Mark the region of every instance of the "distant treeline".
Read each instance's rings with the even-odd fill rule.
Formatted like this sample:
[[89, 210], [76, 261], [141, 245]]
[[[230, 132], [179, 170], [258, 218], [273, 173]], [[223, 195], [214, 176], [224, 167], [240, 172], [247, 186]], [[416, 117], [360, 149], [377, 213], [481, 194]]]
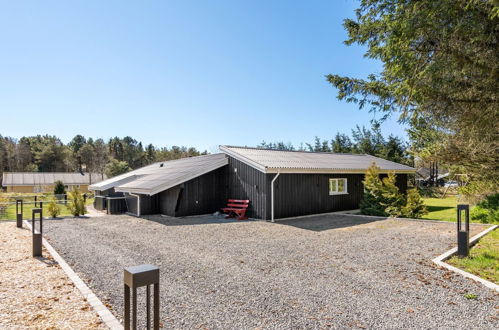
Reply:
[[381, 132], [380, 125], [375, 123], [371, 129], [357, 126], [352, 131], [351, 135], [337, 133], [331, 140], [326, 139], [322, 140], [316, 136], [314, 143], [301, 143], [297, 148], [290, 143], [280, 142], [267, 142], [263, 141], [258, 147], [263, 148], [281, 150], [291, 150], [321, 152], [346, 153], [363, 154], [367, 154], [400, 163], [409, 165], [413, 165], [414, 159], [412, 155], [408, 152], [409, 148], [408, 144], [398, 137], [390, 134], [386, 139]]
[[[206, 154], [207, 151], [200, 152], [195, 147], [174, 146], [170, 148], [164, 147], [159, 148], [151, 144], [146, 146], [129, 136], [122, 138], [115, 137], [108, 140], [87, 138], [81, 135], [76, 135], [67, 145], [55, 136], [45, 135], [17, 138], [0, 136], [0, 179], [3, 172], [87, 172], [105, 174], [110, 177], [156, 162]], [[337, 133], [331, 140], [321, 140], [318, 136], [313, 143], [301, 143], [297, 148], [290, 143], [278, 142], [263, 142], [257, 147], [281, 150], [302, 150], [320, 152], [353, 153], [373, 155], [396, 162], [412, 165], [414, 160], [407, 151], [408, 145], [401, 138], [391, 135], [386, 138], [382, 135], [379, 125], [375, 125], [370, 129], [356, 127], [350, 135]]]
[[193, 147], [173, 146], [169, 148], [163, 147], [159, 148], [151, 144], [144, 147], [142, 143], [128, 136], [123, 138], [114, 137], [109, 140], [86, 138], [81, 135], [76, 135], [68, 144], [64, 144], [57, 136], [41, 135], [20, 138], [4, 137], [0, 135], [0, 179], [3, 172], [90, 172], [104, 174], [112, 176], [156, 162], [206, 154], [206, 151], [202, 152]]

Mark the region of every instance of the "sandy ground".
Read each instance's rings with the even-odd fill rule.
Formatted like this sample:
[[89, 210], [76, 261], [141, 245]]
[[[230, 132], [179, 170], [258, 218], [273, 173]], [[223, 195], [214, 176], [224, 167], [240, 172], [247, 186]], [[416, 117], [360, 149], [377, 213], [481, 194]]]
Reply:
[[96, 313], [91, 308], [63, 271], [44, 249], [42, 258], [31, 258], [32, 249], [31, 233], [29, 230], [16, 228], [15, 222], [6, 221], [0, 223], [0, 329], [102, 329], [106, 328]]

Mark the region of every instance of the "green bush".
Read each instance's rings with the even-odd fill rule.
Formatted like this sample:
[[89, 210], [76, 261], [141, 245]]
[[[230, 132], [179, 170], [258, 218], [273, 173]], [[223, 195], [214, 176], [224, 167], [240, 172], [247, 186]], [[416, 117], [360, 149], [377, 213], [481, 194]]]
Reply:
[[52, 199], [49, 203], [47, 208], [48, 212], [52, 218], [56, 218], [61, 212], [61, 207], [57, 204], [55, 199]]
[[392, 217], [398, 217], [402, 215], [402, 209], [406, 203], [405, 196], [400, 193], [399, 189], [396, 185], [396, 176], [393, 172], [389, 172], [388, 177], [383, 178], [382, 183], [382, 194], [383, 200], [381, 203], [385, 208], [385, 212]]
[[483, 200], [479, 202], [471, 212], [470, 216], [472, 220], [479, 221], [483, 223], [499, 223], [499, 192], [488, 196]]
[[67, 206], [71, 214], [76, 217], [77, 216], [83, 215], [87, 212], [83, 195], [79, 190], [75, 188], [72, 192], [69, 193], [69, 201], [68, 206]]
[[379, 168], [373, 163], [367, 171], [364, 182], [364, 195], [360, 205], [361, 214], [369, 215], [382, 216], [419, 218], [428, 212], [417, 189], [412, 189], [408, 191], [407, 199], [404, 194], [400, 193], [399, 189], [396, 185], [396, 175], [392, 172], [382, 180], [379, 177]]
[[54, 195], [62, 195], [66, 193], [65, 188], [65, 187], [62, 181], [59, 180], [55, 182], [54, 187]]
[[424, 215], [428, 213], [428, 211], [420, 194], [417, 188], [409, 189], [407, 195], [407, 200], [406, 205], [402, 207], [402, 216], [410, 218], [420, 218]]
[[364, 187], [364, 194], [359, 206], [360, 208], [361, 214], [367, 215], [382, 216], [387, 216], [387, 213], [385, 211], [386, 206], [383, 205], [384, 200], [383, 193], [383, 183], [379, 176], [379, 166], [378, 168], [374, 162], [368, 169], [365, 176], [365, 180], [363, 181]]

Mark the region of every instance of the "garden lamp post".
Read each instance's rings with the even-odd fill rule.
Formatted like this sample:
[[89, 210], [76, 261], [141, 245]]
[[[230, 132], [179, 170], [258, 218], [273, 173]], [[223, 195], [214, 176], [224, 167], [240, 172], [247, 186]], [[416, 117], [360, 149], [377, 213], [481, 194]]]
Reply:
[[[469, 254], [469, 205], [459, 204], [457, 207], [457, 225], [458, 255], [460, 257], [467, 257]], [[463, 220], [462, 216], [464, 212], [465, 223], [463, 227]]]

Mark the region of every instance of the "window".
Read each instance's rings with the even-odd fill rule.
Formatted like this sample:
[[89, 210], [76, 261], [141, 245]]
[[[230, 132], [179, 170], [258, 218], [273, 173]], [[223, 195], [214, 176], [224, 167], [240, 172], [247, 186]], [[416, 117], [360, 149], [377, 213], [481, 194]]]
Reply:
[[331, 195], [344, 194], [348, 194], [347, 187], [347, 179], [345, 178], [339, 178], [337, 179], [329, 179], [329, 194]]

